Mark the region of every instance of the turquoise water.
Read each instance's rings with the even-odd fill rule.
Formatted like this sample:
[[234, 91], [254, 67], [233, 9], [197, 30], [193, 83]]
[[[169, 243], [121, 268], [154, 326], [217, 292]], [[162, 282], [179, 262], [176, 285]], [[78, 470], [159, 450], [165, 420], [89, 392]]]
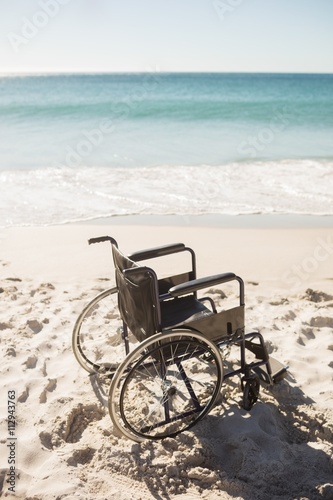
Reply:
[[[58, 222], [130, 213], [199, 212], [245, 213], [260, 212], [331, 213], [333, 209], [327, 186], [332, 187], [333, 143], [333, 75], [249, 74], [152, 74], [22, 76], [0, 77], [0, 186], [3, 194], [0, 203], [0, 224], [16, 224]], [[63, 206], [61, 213], [52, 208], [60, 199]], [[153, 202], [156, 192], [166, 203]], [[24, 198], [25, 212], [21, 200], [14, 204], [19, 195]], [[46, 217], [37, 216], [42, 209]], [[173, 188], [177, 193], [170, 198]]]

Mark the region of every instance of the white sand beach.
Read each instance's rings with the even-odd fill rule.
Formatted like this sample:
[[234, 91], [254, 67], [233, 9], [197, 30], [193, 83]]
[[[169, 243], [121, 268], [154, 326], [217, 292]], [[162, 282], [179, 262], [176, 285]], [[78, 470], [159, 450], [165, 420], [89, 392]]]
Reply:
[[[0, 497], [32, 500], [68, 500], [227, 499], [232, 500], [333, 499], [333, 493], [333, 229], [329, 225], [283, 224], [224, 225], [183, 218], [178, 225], [165, 218], [161, 223], [105, 221], [100, 224], [67, 225], [50, 227], [0, 229], [0, 349], [1, 355], [0, 442], [1, 454]], [[241, 408], [240, 384], [237, 378], [225, 381], [219, 403], [198, 425], [172, 439], [135, 443], [114, 433], [107, 407], [108, 386], [106, 381], [87, 374], [76, 362], [71, 347], [71, 334], [76, 319], [85, 304], [98, 292], [111, 286], [115, 279], [109, 244], [87, 245], [88, 238], [105, 235], [114, 236], [124, 253], [174, 242], [182, 242], [194, 249], [197, 256], [198, 277], [230, 271], [235, 272], [245, 280], [246, 326], [247, 331], [259, 330], [265, 337], [270, 355], [289, 366], [287, 379], [270, 389], [261, 389], [259, 400], [250, 413]], [[15, 391], [16, 441], [10, 440], [7, 418], [9, 391]], [[12, 443], [15, 468], [15, 497], [11, 494], [8, 470]], [[226, 287], [226, 295], [234, 293]]]

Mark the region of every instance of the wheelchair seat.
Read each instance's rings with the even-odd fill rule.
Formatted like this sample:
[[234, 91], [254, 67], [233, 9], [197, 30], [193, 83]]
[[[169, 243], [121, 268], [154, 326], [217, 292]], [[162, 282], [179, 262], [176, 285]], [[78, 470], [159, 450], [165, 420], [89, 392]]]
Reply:
[[215, 314], [200, 301], [195, 298], [194, 295], [190, 295], [161, 302], [161, 323], [162, 329], [183, 325], [199, 320], [205, 317]]

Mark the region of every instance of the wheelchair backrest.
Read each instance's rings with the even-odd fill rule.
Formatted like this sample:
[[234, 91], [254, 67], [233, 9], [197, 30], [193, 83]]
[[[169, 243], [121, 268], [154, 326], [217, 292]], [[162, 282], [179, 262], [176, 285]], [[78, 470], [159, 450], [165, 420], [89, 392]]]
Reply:
[[160, 310], [158, 296], [158, 288], [156, 275], [152, 269], [140, 266], [136, 263], [122, 254], [119, 249], [112, 245], [113, 258], [115, 267], [116, 281], [118, 289], [118, 305], [123, 320], [127, 326], [140, 342], [160, 330]]

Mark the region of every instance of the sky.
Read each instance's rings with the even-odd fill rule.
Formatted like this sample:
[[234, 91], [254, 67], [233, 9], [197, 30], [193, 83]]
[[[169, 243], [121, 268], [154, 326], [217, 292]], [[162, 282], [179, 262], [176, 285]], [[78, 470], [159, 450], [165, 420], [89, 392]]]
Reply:
[[140, 72], [144, 71], [179, 72], [282, 72], [333, 73], [333, 0], [0, 0], [0, 73], [67, 72]]

